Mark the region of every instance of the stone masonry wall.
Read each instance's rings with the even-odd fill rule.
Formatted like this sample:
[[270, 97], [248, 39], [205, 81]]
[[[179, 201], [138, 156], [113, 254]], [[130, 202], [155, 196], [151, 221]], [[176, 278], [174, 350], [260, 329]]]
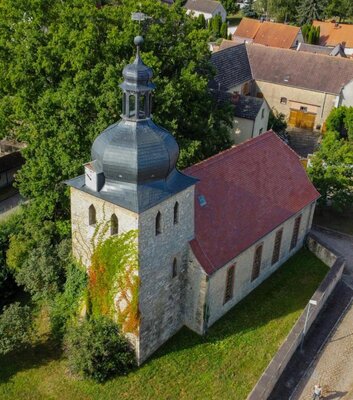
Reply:
[[185, 295], [186, 302], [185, 315], [184, 313], [185, 325], [190, 329], [201, 335], [204, 333], [205, 324], [207, 320], [207, 315], [205, 307], [207, 300], [208, 286], [209, 278], [200, 266], [190, 247], [189, 252], [187, 274], [186, 297]]
[[74, 188], [71, 188], [71, 222], [72, 232], [73, 254], [76, 259], [81, 261], [87, 268], [90, 263], [90, 257], [92, 249], [91, 242], [93, 236], [97, 225], [91, 226], [89, 224], [89, 209], [90, 205], [95, 205], [97, 224], [106, 221], [108, 224], [113, 213], [117, 216], [119, 225], [119, 233], [125, 232], [138, 229], [138, 215], [130, 211], [89, 194], [78, 190]]
[[[194, 238], [194, 187], [190, 187], [156, 206], [142, 213], [139, 220], [139, 253], [140, 275], [141, 280], [139, 298], [139, 304], [141, 316], [140, 331], [140, 350], [139, 363], [143, 362], [148, 357], [169, 338], [177, 332], [184, 324], [186, 275], [188, 255], [188, 242]], [[161, 224], [163, 233], [155, 236], [155, 223], [158, 210], [162, 216]], [[179, 204], [179, 221], [174, 226], [174, 206], [177, 200]], [[177, 276], [172, 277], [172, 267], [174, 258], [177, 258]]]

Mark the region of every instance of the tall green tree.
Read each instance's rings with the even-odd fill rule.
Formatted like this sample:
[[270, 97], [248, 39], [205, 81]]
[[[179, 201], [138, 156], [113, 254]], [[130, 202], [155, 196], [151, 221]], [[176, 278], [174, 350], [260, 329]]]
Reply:
[[229, 146], [230, 142], [226, 126], [231, 123], [231, 115], [214, 101], [208, 92], [207, 86], [212, 73], [209, 50], [207, 42], [209, 34], [206, 30], [198, 29], [196, 20], [187, 16], [179, 1], [170, 7], [153, 0], [140, 0], [141, 7], [150, 18], [140, 25], [131, 20], [131, 13], [137, 9], [135, 0], [123, 0], [97, 8], [94, 0], [27, 0], [2, 0], [0, 4], [0, 110], [0, 136], [13, 136], [28, 143], [24, 153], [27, 162], [19, 174], [18, 183], [21, 193], [31, 200], [31, 218], [36, 220], [66, 218], [68, 210], [68, 191], [62, 183], [66, 179], [81, 173], [83, 163], [90, 159], [90, 147], [96, 136], [110, 124], [118, 120], [121, 110], [121, 93], [119, 89], [123, 67], [134, 59], [133, 37], [141, 32], [145, 37], [142, 56], [145, 62], [154, 69], [154, 81], [157, 86], [154, 99], [154, 119], [174, 134], [181, 147], [181, 167], [209, 156]]
[[333, 18], [339, 17], [339, 23], [342, 20], [348, 19], [353, 17], [353, 2], [350, 0], [330, 0], [327, 5], [326, 9], [326, 13], [328, 17]]
[[315, 153], [311, 161], [311, 165], [308, 170], [311, 179], [321, 195], [318, 203], [322, 205], [330, 205], [337, 210], [342, 211], [353, 206], [353, 107], [340, 107], [332, 111], [326, 122], [328, 130], [325, 134], [319, 150]]
[[323, 18], [326, 4], [326, 0], [301, 0], [297, 8], [298, 19], [299, 25], [303, 25], [307, 23], [311, 24], [313, 20], [319, 20]]

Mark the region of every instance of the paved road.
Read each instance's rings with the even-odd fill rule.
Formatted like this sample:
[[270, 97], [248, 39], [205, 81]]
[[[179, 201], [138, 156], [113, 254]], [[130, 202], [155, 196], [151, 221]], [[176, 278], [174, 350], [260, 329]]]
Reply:
[[294, 400], [307, 400], [312, 399], [312, 391], [315, 384], [319, 383], [323, 388], [323, 399], [330, 400], [338, 399], [343, 400], [353, 400], [353, 307], [352, 302], [345, 315], [318, 358], [308, 371], [305, 378], [297, 388], [291, 399]]
[[306, 400], [312, 398], [312, 389], [315, 384], [319, 383], [325, 388], [323, 400], [353, 400], [353, 285], [353, 237], [329, 230], [316, 227], [312, 230], [322, 240], [345, 257], [347, 262], [343, 280], [338, 285], [328, 302], [327, 307], [321, 312], [319, 317], [308, 333], [303, 352], [298, 349], [287, 366], [274, 390], [269, 398], [271, 400]]

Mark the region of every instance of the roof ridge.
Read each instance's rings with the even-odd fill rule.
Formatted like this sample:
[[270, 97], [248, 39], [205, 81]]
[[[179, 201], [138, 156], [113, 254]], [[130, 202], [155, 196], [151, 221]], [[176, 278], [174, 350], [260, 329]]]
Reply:
[[[251, 46], [262, 48], [270, 49], [270, 51], [285, 51], [289, 54], [302, 54], [298, 57], [327, 57], [327, 55], [326, 54], [318, 53], [306, 52], [294, 51], [291, 49], [275, 47], [268, 46], [256, 43], [245, 43], [246, 49]], [[352, 59], [348, 58], [339, 57], [335, 57], [329, 56], [330, 59], [334, 61], [331, 62], [350, 62], [352, 65]], [[249, 61], [250, 67], [251, 69], [251, 64]]]
[[[196, 166], [203, 168], [204, 168], [207, 163], [208, 167], [209, 165], [214, 163], [216, 158], [217, 158], [224, 155], [228, 156], [232, 151], [237, 152], [243, 149], [243, 148], [247, 148], [252, 146], [263, 140], [269, 136], [270, 134], [276, 136], [275, 132], [271, 129], [258, 136], [257, 137], [248, 139], [241, 143], [237, 145], [233, 145], [233, 146], [218, 153], [212, 156], [198, 162], [183, 170], [184, 171], [186, 172]], [[280, 140], [282, 139], [277, 138]], [[296, 154], [294, 151], [293, 152]]]

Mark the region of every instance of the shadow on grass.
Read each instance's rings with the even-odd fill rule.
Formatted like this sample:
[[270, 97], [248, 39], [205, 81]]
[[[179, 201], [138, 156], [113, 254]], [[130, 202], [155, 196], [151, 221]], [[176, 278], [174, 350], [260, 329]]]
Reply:
[[240, 335], [257, 330], [270, 322], [281, 318], [293, 313], [302, 311], [310, 298], [318, 287], [328, 271], [327, 267], [308, 250], [302, 249], [288, 261], [268, 279], [236, 305], [226, 314], [208, 329], [207, 335], [201, 336], [184, 327], [162, 347], [152, 358], [153, 359], [161, 357], [169, 353], [176, 352], [207, 343], [215, 343], [232, 336]]
[[0, 356], [0, 384], [9, 381], [11, 377], [18, 373], [18, 372], [43, 366], [51, 362], [51, 361], [60, 359], [62, 355], [62, 348], [60, 342], [54, 338], [50, 338], [45, 341], [36, 344], [31, 347], [15, 352], [8, 353], [4, 356]]

